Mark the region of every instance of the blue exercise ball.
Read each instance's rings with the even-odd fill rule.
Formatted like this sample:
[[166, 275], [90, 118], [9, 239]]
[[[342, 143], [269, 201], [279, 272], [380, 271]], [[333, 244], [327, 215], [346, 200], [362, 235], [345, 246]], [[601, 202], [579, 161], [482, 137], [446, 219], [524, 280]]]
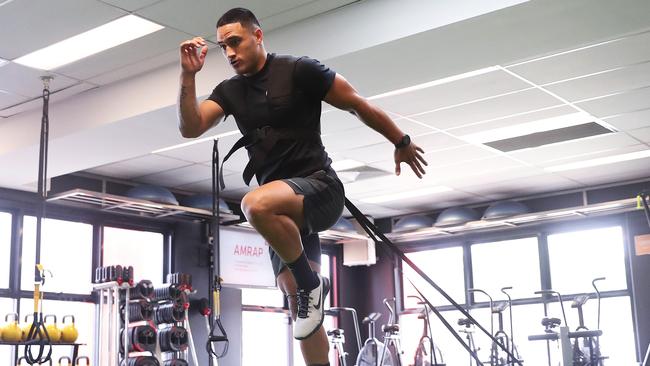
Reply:
[[508, 200], [506, 201], [500, 201], [493, 204], [488, 207], [483, 215], [483, 219], [498, 219], [529, 213], [530, 209], [525, 204], [514, 201]]
[[172, 205], [178, 205], [178, 202], [175, 196], [167, 189], [163, 187], [152, 185], [141, 185], [132, 188], [126, 192], [126, 196], [129, 197], [139, 199], [146, 200], [158, 203]]
[[[181, 203], [183, 206], [212, 211], [213, 196], [209, 194], [196, 194], [182, 199]], [[219, 200], [219, 210], [222, 212], [229, 212], [231, 211], [226, 202], [221, 198]]]
[[356, 233], [356, 230], [353, 224], [350, 220], [343, 217], [340, 217], [338, 221], [331, 227], [331, 231], [332, 230], [343, 232]]
[[431, 227], [433, 224], [433, 220], [431, 217], [424, 215], [410, 215], [401, 218], [397, 220], [393, 227], [393, 232], [404, 232], [417, 230], [419, 229]]
[[444, 227], [460, 225], [464, 224], [468, 222], [478, 220], [480, 216], [479, 216], [478, 212], [473, 209], [466, 207], [454, 207], [443, 210], [439, 215], [434, 226], [439, 227]]

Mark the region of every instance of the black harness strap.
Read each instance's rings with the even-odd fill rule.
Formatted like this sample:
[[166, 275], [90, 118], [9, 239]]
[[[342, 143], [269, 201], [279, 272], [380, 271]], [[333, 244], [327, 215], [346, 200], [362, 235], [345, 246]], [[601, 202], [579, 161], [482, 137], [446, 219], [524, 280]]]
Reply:
[[[363, 215], [363, 213], [346, 198], [345, 201], [345, 206], [368, 234], [378, 244], [383, 243], [397, 256], [405, 262], [429, 284], [434, 288], [470, 321], [474, 324], [495, 343], [515, 362], [519, 365], [523, 366], [522, 362], [515, 357], [504, 345], [496, 341], [495, 337], [491, 334], [481, 325], [461, 306], [441, 288], [412, 261], [373, 224]], [[457, 335], [453, 330], [449, 324], [438, 312], [434, 312], [441, 320], [446, 327], [451, 331], [453, 335]], [[459, 336], [455, 338], [467, 349], [469, 348]], [[470, 350], [470, 354], [478, 361], [474, 353]], [[428, 305], [433, 308], [432, 304], [427, 300]], [[382, 241], [377, 241], [377, 237]]]
[[225, 156], [221, 164], [221, 168], [219, 172], [219, 180], [221, 189], [225, 189], [225, 184], [223, 176], [223, 165], [235, 152], [245, 146], [250, 154], [250, 159], [244, 170], [243, 175], [244, 182], [249, 185], [252, 178], [263, 165], [268, 155], [277, 142], [281, 140], [296, 140], [321, 142], [319, 133], [313, 130], [305, 129], [275, 128], [268, 126], [256, 129], [245, 135], [236, 142]]

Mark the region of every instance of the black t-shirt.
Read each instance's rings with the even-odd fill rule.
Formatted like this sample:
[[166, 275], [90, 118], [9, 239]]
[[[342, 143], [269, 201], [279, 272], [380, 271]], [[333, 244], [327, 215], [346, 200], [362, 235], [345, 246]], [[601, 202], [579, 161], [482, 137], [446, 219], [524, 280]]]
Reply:
[[[312, 130], [320, 134], [321, 102], [331, 87], [336, 73], [316, 60], [307, 57], [291, 58], [294, 63], [292, 78], [293, 88], [292, 96], [277, 97], [271, 102], [267, 94], [270, 76], [270, 67], [276, 58], [275, 54], [268, 54], [264, 67], [257, 73], [249, 77], [237, 75], [220, 83], [213, 91], [208, 99], [220, 104], [226, 116], [233, 115], [240, 131], [244, 135], [256, 129], [267, 125], [282, 128], [296, 128]], [[328, 170], [331, 162], [321, 142], [310, 140], [288, 140], [284, 139], [277, 142], [256, 173], [260, 185], [274, 180], [295, 177], [304, 177], [318, 170]], [[271, 104], [276, 111], [280, 108], [282, 118], [277, 118], [277, 114], [270, 114]]]

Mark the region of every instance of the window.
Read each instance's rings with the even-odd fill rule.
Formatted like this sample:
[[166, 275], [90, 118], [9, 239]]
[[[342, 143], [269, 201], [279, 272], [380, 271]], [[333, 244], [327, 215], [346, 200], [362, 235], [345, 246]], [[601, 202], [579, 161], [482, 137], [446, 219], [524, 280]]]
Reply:
[[[485, 290], [495, 301], [508, 298], [501, 292], [501, 288], [510, 286], [514, 288], [509, 292], [513, 299], [537, 297], [533, 293], [541, 289], [539, 263], [538, 240], [534, 237], [487, 243], [475, 244], [471, 246], [473, 281], [474, 288]], [[483, 294], [475, 293], [474, 298], [475, 302], [487, 302], [488, 300]]]
[[[61, 323], [65, 315], [73, 315], [75, 318], [75, 325], [79, 333], [76, 343], [82, 343], [86, 346], [80, 346], [79, 351], [79, 356], [87, 356], [93, 361], [94, 342], [95, 338], [94, 330], [95, 328], [95, 305], [90, 303], [80, 302], [47, 300], [46, 298], [43, 302], [43, 313], [46, 315], [52, 314], [56, 315], [59, 327], [63, 327]], [[33, 314], [33, 301], [30, 299], [21, 299], [20, 304], [21, 323], [22, 325], [26, 314]], [[53, 346], [52, 359], [56, 361], [62, 356], [70, 356], [72, 349], [68, 346]]]
[[9, 283], [10, 263], [12, 224], [12, 215], [4, 212], [0, 212], [0, 288], [9, 288]]
[[548, 235], [548, 246], [552, 287], [563, 295], [592, 292], [591, 281], [598, 277], [604, 277], [608, 279], [599, 283], [599, 291], [622, 290], [627, 289], [623, 233], [621, 227], [609, 227], [596, 229]]
[[254, 311], [244, 311], [242, 314], [242, 326], [243, 330], [242, 343], [242, 366], [255, 366], [269, 364], [269, 357], [272, 357], [272, 363], [278, 365], [287, 365], [289, 351], [287, 339], [289, 339], [288, 316], [284, 313]]
[[[451, 248], [439, 249], [408, 253], [406, 255], [432, 279], [437, 284], [444, 290], [457, 302], [461, 304], [465, 302], [464, 270], [463, 261], [463, 247], [453, 247]], [[414, 308], [418, 307], [417, 300], [408, 298], [409, 295], [417, 295], [417, 292], [410, 283], [409, 278], [417, 286], [432, 303], [434, 306], [443, 305], [449, 305], [448, 301], [446, 300], [405, 263], [402, 262], [404, 291], [404, 302], [405, 308]]]
[[[42, 223], [41, 250], [40, 257], [44, 268], [52, 272], [53, 278], [47, 279], [43, 290], [47, 292], [59, 292], [79, 294], [89, 294], [92, 290], [91, 278], [92, 272], [92, 236], [93, 230], [91, 225], [75, 222], [50, 219], [44, 219]], [[21, 286], [23, 290], [32, 291], [34, 284], [34, 274], [36, 235], [36, 217], [26, 216], [24, 220], [22, 255]]]
[[151, 280], [154, 285], [161, 285], [164, 281], [164, 237], [161, 233], [131, 230], [108, 227], [104, 227], [103, 254], [103, 266], [116, 265], [124, 265], [133, 266], [134, 270], [134, 277], [136, 281], [143, 279]]
[[[14, 300], [7, 298], [0, 298], [0, 316], [3, 316], [0, 319], [0, 324], [5, 324], [5, 315], [14, 312]], [[13, 352], [13, 348], [8, 346], [0, 346], [0, 364], [8, 365], [12, 365]]]
[[282, 308], [284, 305], [283, 295], [281, 291], [276, 288], [272, 289], [244, 288], [242, 288], [242, 304], [245, 305], [259, 306], [272, 307]]

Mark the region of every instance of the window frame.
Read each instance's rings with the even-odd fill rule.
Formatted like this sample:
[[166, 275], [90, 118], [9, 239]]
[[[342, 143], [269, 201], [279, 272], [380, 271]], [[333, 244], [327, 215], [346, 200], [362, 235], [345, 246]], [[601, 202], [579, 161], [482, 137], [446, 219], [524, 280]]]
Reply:
[[[465, 272], [465, 303], [460, 305], [474, 310], [489, 307], [489, 301], [475, 301], [472, 295], [466, 290], [473, 286], [473, 272], [471, 252], [471, 245], [532, 237], [536, 237], [538, 244], [540, 275], [540, 289], [552, 288], [550, 268], [550, 260], [548, 248], [548, 236], [558, 234], [617, 226], [621, 228], [624, 247], [626, 290], [605, 291], [601, 292], [601, 299], [627, 296], [630, 298], [632, 322], [636, 352], [639, 353], [638, 319], [634, 310], [635, 298], [633, 293], [629, 229], [624, 213], [599, 217], [577, 218], [570, 220], [539, 224], [503, 230], [496, 232], [470, 233], [450, 238], [440, 238], [416, 241], [400, 245], [405, 253], [446, 248], [457, 246], [462, 246]], [[417, 313], [421, 309], [404, 309], [404, 287], [403, 262], [398, 260], [398, 278], [396, 278], [396, 297], [401, 300], [398, 315]], [[522, 305], [530, 305], [557, 302], [551, 295], [512, 300], [513, 306]], [[436, 307], [442, 312], [450, 310], [457, 310], [452, 305]], [[580, 294], [563, 294], [568, 300]]]

